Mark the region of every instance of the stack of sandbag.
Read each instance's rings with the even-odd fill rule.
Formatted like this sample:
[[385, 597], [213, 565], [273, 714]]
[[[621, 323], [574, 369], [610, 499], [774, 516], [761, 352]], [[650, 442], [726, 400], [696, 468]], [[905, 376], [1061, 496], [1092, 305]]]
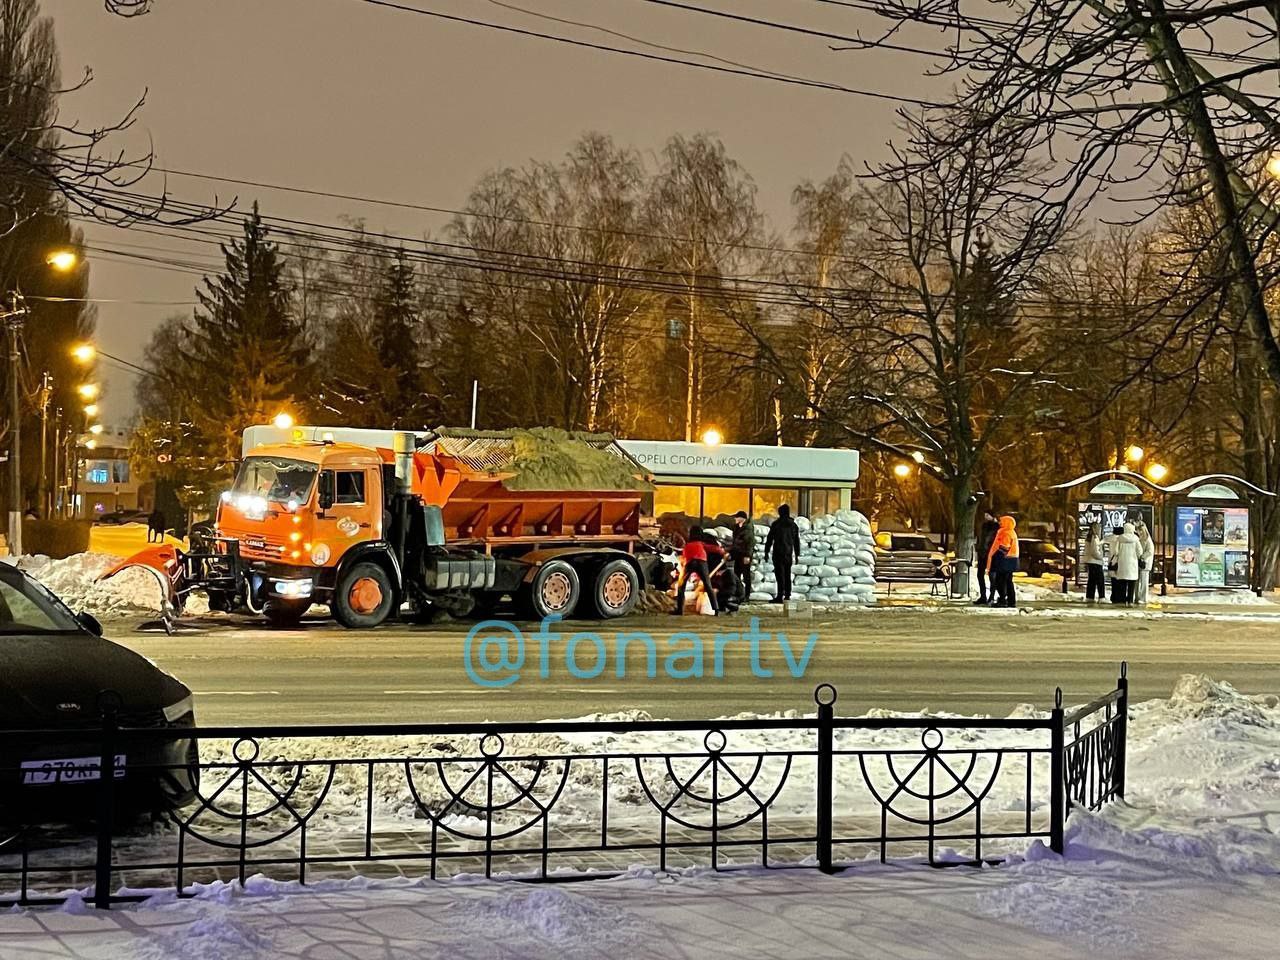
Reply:
[[[868, 604], [875, 602], [874, 587], [874, 543], [869, 520], [858, 511], [843, 509], [814, 519], [797, 516], [795, 520], [801, 532], [801, 555], [792, 568], [792, 599], [825, 604], [851, 603]], [[766, 515], [755, 520], [756, 544], [750, 601], [767, 601], [777, 595], [773, 564], [763, 549], [773, 515]]]

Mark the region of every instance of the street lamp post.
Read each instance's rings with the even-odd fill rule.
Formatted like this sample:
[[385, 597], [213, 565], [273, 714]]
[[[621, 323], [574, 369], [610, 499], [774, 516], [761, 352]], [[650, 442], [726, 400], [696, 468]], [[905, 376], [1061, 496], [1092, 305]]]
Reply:
[[16, 293], [11, 295], [9, 306], [0, 316], [4, 318], [9, 340], [9, 418], [10, 422], [9, 439], [9, 469], [10, 479], [8, 520], [9, 550], [11, 557], [22, 554], [22, 499], [20, 461], [21, 432], [20, 427], [21, 416], [19, 383], [20, 361], [19, 337], [27, 310]]

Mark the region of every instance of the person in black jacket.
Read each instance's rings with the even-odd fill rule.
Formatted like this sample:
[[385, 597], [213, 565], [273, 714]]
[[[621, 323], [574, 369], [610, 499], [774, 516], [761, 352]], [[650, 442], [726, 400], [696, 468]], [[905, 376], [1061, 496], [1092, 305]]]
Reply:
[[778, 507], [778, 518], [771, 524], [765, 545], [765, 553], [771, 556], [777, 583], [777, 594], [771, 602], [782, 603], [791, 598], [793, 562], [799, 558], [801, 549], [799, 528], [790, 515], [790, 507], [784, 503]]
[[733, 563], [735, 577], [738, 584], [737, 598], [744, 602], [751, 591], [752, 583], [751, 565], [755, 547], [756, 538], [754, 526], [745, 511], [738, 511], [734, 516], [734, 524], [730, 552]]
[[[983, 521], [980, 528], [977, 547], [976, 568], [980, 595], [974, 604], [985, 605], [988, 601], [988, 581], [992, 579], [992, 572], [988, 568], [988, 556], [990, 552], [992, 543], [998, 530], [998, 524], [994, 515], [988, 511], [983, 513]], [[993, 601], [995, 597], [995, 588], [993, 583], [990, 597]]]

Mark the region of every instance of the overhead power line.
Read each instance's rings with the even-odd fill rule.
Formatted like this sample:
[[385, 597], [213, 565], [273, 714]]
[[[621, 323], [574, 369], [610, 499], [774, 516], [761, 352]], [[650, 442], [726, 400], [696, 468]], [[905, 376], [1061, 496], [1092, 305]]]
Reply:
[[942, 105], [924, 99], [850, 87], [832, 82], [771, 73], [755, 69], [738, 68], [721, 64], [705, 63], [683, 58], [607, 45], [533, 30], [430, 10], [393, 0], [354, 0], [373, 6], [456, 23], [613, 54], [705, 70], [720, 73], [837, 92], [922, 107], [937, 107]]

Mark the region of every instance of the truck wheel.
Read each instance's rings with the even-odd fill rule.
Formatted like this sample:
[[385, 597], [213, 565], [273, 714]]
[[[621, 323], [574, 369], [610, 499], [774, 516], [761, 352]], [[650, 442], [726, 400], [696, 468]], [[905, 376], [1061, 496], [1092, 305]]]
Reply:
[[335, 590], [331, 607], [335, 618], [342, 626], [350, 628], [364, 628], [377, 626], [386, 620], [393, 610], [394, 602], [394, 590], [389, 575], [380, 565], [369, 562], [361, 562], [354, 565], [342, 575]]
[[312, 604], [309, 600], [271, 600], [265, 605], [264, 616], [272, 627], [284, 629], [296, 627]]
[[564, 560], [552, 560], [540, 566], [532, 581], [524, 587], [526, 592], [525, 601], [529, 611], [535, 619], [544, 619], [553, 615], [568, 617], [577, 605], [580, 594], [580, 582], [577, 571]]
[[595, 611], [601, 617], [607, 619], [623, 616], [630, 613], [638, 599], [640, 588], [639, 578], [630, 563], [622, 559], [614, 559], [600, 568], [593, 580], [591, 595]]

